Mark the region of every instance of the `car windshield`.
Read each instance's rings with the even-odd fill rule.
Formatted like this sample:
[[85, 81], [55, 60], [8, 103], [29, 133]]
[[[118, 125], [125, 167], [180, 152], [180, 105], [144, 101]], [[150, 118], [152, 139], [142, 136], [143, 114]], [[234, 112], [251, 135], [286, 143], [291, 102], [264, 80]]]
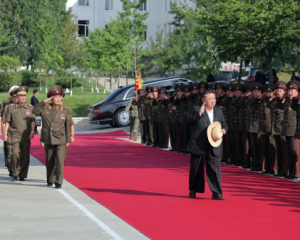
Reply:
[[223, 73], [215, 75], [215, 77], [214, 75], [215, 81], [220, 81], [225, 80], [229, 81], [227, 80], [232, 79], [232, 74], [229, 72], [225, 73], [227, 72], [223, 72]]
[[255, 77], [257, 72], [260, 70], [257, 69], [253, 69], [251, 72], [250, 77]]

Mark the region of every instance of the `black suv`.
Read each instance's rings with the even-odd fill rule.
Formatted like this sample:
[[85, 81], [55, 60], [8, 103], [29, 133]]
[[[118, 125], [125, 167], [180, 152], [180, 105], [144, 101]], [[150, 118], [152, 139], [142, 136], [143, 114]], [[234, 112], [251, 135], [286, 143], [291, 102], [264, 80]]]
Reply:
[[[133, 97], [135, 85], [130, 85], [128, 86], [119, 88], [102, 101], [96, 104], [89, 107], [87, 119], [92, 124], [109, 124], [113, 126], [117, 126], [121, 127], [129, 125], [129, 113], [125, 112], [125, 108], [132, 97]], [[148, 81], [143, 83], [143, 88], [149, 85], [154, 86], [165, 87], [169, 93], [174, 91], [174, 85], [184, 85], [192, 83], [196, 83], [196, 81], [183, 77], [169, 77], [171, 78], [166, 78]]]

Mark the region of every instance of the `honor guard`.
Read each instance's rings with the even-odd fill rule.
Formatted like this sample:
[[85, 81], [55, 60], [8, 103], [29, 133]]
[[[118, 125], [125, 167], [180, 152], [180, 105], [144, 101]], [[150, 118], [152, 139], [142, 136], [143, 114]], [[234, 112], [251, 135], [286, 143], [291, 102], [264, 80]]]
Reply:
[[138, 105], [138, 112], [140, 124], [141, 142], [141, 144], [146, 144], [147, 142], [148, 130], [147, 121], [146, 123], [147, 113], [146, 96], [146, 92], [144, 89], [140, 89], [137, 91], [138, 95], [138, 101], [137, 99]]
[[135, 90], [133, 98], [129, 100], [127, 107], [126, 105], [125, 111], [130, 113], [130, 139], [137, 141], [137, 137], [139, 126], [139, 119], [138, 108], [138, 104], [137, 99], [138, 101], [138, 95], [136, 91]]
[[168, 146], [169, 139], [168, 128], [168, 103], [167, 92], [166, 88], [162, 87], [159, 89], [158, 104], [157, 121], [158, 127], [158, 131], [159, 135], [158, 140], [158, 147], [163, 148], [167, 148]]

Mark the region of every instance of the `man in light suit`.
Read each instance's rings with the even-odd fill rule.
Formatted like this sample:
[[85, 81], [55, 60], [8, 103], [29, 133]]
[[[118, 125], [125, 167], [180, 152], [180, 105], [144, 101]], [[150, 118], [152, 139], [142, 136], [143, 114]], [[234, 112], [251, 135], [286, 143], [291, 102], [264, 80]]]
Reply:
[[206, 160], [206, 171], [208, 184], [213, 194], [211, 199], [223, 200], [221, 184], [221, 162], [223, 151], [222, 143], [219, 147], [212, 147], [208, 140], [207, 133], [207, 129], [210, 124], [216, 121], [221, 122], [222, 133], [225, 135], [228, 129], [225, 118], [223, 114], [223, 110], [216, 106], [216, 96], [213, 90], [204, 90], [202, 97], [203, 106], [196, 105], [191, 108], [189, 115], [188, 121], [192, 126], [191, 137], [188, 146], [188, 150], [191, 154], [190, 164], [189, 185], [189, 191], [190, 189], [189, 198], [196, 198], [196, 192], [203, 193], [205, 184], [204, 175], [204, 164]]

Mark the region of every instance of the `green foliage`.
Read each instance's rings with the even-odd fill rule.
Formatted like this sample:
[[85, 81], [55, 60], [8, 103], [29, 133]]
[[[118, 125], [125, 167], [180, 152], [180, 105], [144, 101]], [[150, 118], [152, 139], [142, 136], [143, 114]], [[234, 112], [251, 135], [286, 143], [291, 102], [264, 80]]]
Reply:
[[38, 73], [32, 71], [26, 70], [24, 70], [19, 72], [21, 74], [21, 78], [22, 78], [21, 82], [23, 86], [34, 87], [38, 87], [39, 85], [38, 77]]
[[[62, 86], [64, 88], [69, 88], [69, 89], [71, 88], [71, 84], [70, 77], [68, 74], [63, 74], [65, 75], [60, 75], [55, 78], [55, 84]], [[81, 86], [81, 82], [82, 78], [74, 76], [73, 78], [72, 76], [72, 86], [75, 87]]]
[[10, 85], [15, 84], [21, 84], [21, 76], [19, 72], [17, 71], [20, 66], [20, 63], [18, 59], [14, 58], [4, 55], [5, 56], [0, 56], [0, 70], [1, 68], [0, 77], [0, 91], [7, 91]]

